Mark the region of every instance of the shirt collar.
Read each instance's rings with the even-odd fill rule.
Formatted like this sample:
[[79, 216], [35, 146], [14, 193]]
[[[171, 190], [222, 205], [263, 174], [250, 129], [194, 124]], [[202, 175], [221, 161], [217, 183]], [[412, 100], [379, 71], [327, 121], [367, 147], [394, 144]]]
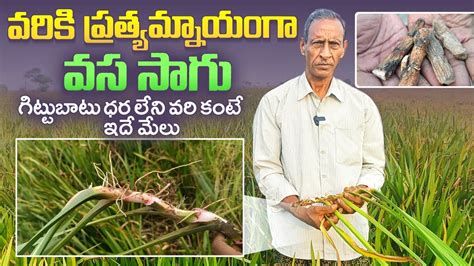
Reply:
[[[298, 101], [302, 99], [306, 96], [311, 93], [313, 93], [313, 91], [306, 77], [305, 73], [304, 73], [300, 76], [300, 80], [298, 88], [297, 99]], [[344, 100], [344, 96], [343, 92], [339, 86], [338, 81], [333, 77], [331, 81], [331, 83], [327, 93], [328, 96], [333, 96], [341, 102], [345, 101]], [[317, 96], [316, 93], [315, 96]]]

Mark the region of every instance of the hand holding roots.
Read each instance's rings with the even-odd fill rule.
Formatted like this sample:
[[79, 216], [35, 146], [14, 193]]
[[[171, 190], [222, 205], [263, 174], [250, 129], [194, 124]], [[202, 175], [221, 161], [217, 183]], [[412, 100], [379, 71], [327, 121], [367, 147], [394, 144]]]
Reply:
[[365, 202], [361, 197], [353, 194], [352, 193], [356, 192], [361, 193], [365, 196], [368, 196], [368, 194], [364, 192], [367, 188], [368, 187], [361, 185], [363, 186], [347, 187], [345, 188], [343, 193], [342, 194], [343, 198], [338, 198], [334, 201], [338, 204], [339, 208], [339, 211], [344, 214], [351, 214], [355, 212], [355, 210], [353, 209], [345, 203], [344, 199], [348, 200], [354, 204], [358, 207], [362, 207]]
[[[316, 228], [321, 230], [323, 226], [325, 230], [329, 230], [332, 224], [336, 224], [340, 220], [336, 214], [336, 211], [345, 214], [350, 214], [356, 212], [346, 204], [343, 199], [348, 200], [353, 203], [358, 207], [360, 207], [364, 204], [364, 200], [357, 194], [359, 193], [365, 197], [370, 197], [370, 195], [368, 187], [364, 185], [349, 187], [345, 188], [343, 193], [326, 197], [301, 200], [293, 204], [289, 210], [295, 217]], [[325, 204], [327, 206], [314, 206], [319, 203]]]
[[436, 78], [441, 85], [448, 85], [454, 83], [455, 77], [453, 69], [445, 56], [443, 47], [454, 55], [457, 60], [466, 60], [468, 56], [467, 50], [450, 30], [446, 25], [442, 19], [434, 19], [432, 29], [424, 28], [425, 24], [424, 19], [418, 19], [415, 24], [414, 28], [394, 49], [372, 72], [376, 76], [382, 80], [387, 80], [395, 71], [400, 64], [401, 70], [399, 86], [412, 86], [423, 85], [420, 75], [421, 66], [425, 57], [428, 58], [434, 71]]
[[433, 22], [433, 27], [437, 38], [442, 42], [444, 47], [451, 52], [456, 59], [462, 60], [466, 60], [468, 56], [466, 48], [462, 45], [455, 35], [451, 32], [442, 19], [435, 19]]
[[330, 220], [335, 223], [338, 223], [338, 218], [333, 214], [337, 210], [337, 206], [338, 205], [334, 204], [330, 206], [301, 206], [303, 205], [297, 206], [292, 206], [289, 211], [297, 218], [309, 225], [313, 226], [317, 229], [321, 230], [321, 227], [325, 227], [323, 228], [327, 230], [332, 226], [328, 220]]

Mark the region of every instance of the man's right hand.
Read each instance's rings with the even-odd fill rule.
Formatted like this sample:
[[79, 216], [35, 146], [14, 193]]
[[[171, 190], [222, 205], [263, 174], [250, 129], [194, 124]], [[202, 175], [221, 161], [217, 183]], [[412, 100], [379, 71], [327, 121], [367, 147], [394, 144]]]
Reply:
[[295, 195], [290, 195], [292, 196], [285, 197], [279, 205], [291, 213], [295, 217], [309, 225], [314, 227], [319, 230], [321, 225], [327, 230], [331, 227], [331, 223], [326, 220], [322, 223], [322, 219], [326, 217], [336, 224], [339, 220], [334, 213], [338, 207], [337, 203], [330, 206], [292, 206], [300, 199]]
[[323, 218], [327, 217], [329, 219], [335, 224], [340, 220], [333, 214], [337, 209], [337, 205], [336, 204], [329, 206], [305, 206], [291, 207], [289, 211], [297, 218], [306, 223], [314, 227], [319, 230], [322, 225], [327, 231], [331, 227], [331, 223], [326, 220], [322, 223]]

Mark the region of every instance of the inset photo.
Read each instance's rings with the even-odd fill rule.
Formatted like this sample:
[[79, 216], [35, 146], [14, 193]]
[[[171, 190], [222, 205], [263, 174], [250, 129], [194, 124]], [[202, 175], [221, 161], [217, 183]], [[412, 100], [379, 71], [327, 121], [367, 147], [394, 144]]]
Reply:
[[355, 79], [357, 87], [382, 87], [386, 86], [415, 87], [474, 87], [474, 13], [451, 13], [443, 12], [437, 13], [433, 12], [429, 13], [359, 12], [356, 15], [356, 62], [357, 70]]
[[17, 218], [17, 256], [140, 256], [183, 255], [242, 256], [242, 227], [243, 155], [244, 139], [200, 139], [144, 140], [70, 139], [17, 139], [17, 186], [16, 190]]

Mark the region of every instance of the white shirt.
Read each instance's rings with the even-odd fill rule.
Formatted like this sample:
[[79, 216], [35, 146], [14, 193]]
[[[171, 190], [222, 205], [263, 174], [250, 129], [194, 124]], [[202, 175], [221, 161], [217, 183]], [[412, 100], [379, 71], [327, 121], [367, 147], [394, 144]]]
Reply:
[[[255, 115], [253, 127], [253, 153], [254, 173], [260, 189], [267, 199], [267, 207], [268, 221], [272, 236], [272, 245], [281, 253], [287, 256], [302, 259], [311, 259], [310, 247], [311, 241], [316, 255], [319, 251], [320, 259], [337, 260], [335, 251], [325, 239], [320, 231], [302, 222], [277, 205], [289, 195], [297, 195], [302, 199], [318, 197], [341, 193], [346, 186], [366, 185], [372, 188], [380, 189], [384, 181], [383, 171], [385, 163], [382, 122], [375, 103], [364, 93], [333, 77], [326, 96], [321, 100], [312, 90], [304, 74], [291, 80], [270, 91], [262, 98]], [[347, 245], [331, 227], [329, 233], [336, 243], [342, 260], [350, 260], [360, 256]], [[368, 237], [368, 221], [360, 215], [356, 213], [345, 215], [364, 237]], [[317, 127], [313, 119], [316, 116], [325, 118]], [[337, 225], [349, 232], [341, 221]]]

